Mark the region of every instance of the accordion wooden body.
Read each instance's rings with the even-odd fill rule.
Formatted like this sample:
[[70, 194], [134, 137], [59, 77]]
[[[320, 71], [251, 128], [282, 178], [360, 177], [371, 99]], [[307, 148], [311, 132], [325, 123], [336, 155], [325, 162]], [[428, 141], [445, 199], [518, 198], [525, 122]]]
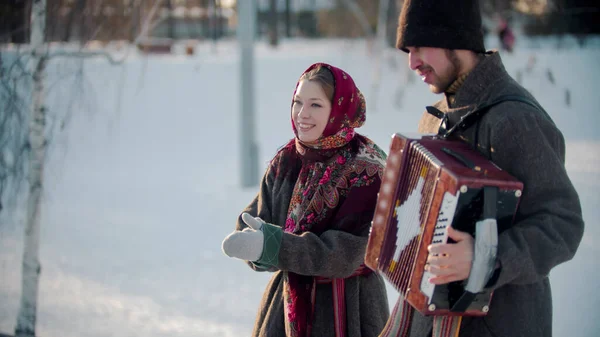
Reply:
[[492, 292], [484, 289], [476, 293], [468, 305], [459, 311], [451, 309], [464, 292], [464, 281], [435, 286], [428, 281], [432, 274], [424, 270], [428, 255], [427, 247], [431, 244], [453, 242], [447, 236], [447, 227], [451, 225], [458, 230], [471, 233], [475, 237], [475, 224], [481, 218], [483, 210], [483, 189], [492, 186], [497, 192], [494, 201], [498, 234], [512, 225], [523, 187], [520, 182], [462, 141], [443, 140], [431, 135], [415, 135], [411, 138], [396, 133], [392, 139], [368, 241], [365, 260], [367, 266], [383, 275], [415, 309], [425, 315], [447, 315], [482, 316], [488, 313]]

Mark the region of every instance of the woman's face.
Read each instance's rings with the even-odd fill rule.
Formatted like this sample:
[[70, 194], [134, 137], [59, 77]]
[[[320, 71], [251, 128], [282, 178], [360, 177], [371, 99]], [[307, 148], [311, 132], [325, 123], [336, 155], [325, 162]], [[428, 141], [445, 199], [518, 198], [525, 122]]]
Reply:
[[292, 107], [292, 117], [299, 139], [305, 143], [313, 143], [321, 137], [327, 125], [331, 111], [331, 103], [324, 92], [319, 83], [302, 79], [297, 88]]

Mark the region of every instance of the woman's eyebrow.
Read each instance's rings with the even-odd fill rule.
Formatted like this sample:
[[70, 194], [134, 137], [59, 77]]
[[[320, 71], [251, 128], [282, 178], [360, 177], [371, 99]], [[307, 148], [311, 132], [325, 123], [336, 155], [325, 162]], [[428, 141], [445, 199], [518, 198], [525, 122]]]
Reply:
[[[309, 98], [306, 100], [310, 100], [317, 101], [315, 100], [322, 101], [323, 101], [323, 99], [318, 97], [312, 97], [314, 98]], [[297, 95], [295, 95], [295, 98], [300, 98], [301, 100], [301, 96]]]

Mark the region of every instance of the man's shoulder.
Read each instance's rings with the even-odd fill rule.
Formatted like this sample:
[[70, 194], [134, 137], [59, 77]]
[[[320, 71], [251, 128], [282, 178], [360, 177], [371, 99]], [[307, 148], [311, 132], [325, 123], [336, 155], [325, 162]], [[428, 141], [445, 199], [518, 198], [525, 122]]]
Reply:
[[507, 94], [505, 98], [498, 96], [501, 100], [501, 102], [489, 108], [489, 110], [482, 118], [480, 123], [483, 130], [490, 130], [494, 129], [498, 132], [509, 132], [514, 135], [517, 134], [530, 132], [531, 128], [536, 128], [547, 134], [561, 134], [553, 120], [544, 109], [532, 96], [524, 95], [518, 95], [518, 93], [514, 96]]
[[[486, 58], [487, 62], [483, 62], [480, 70], [472, 80], [471, 87], [472, 91], [478, 91], [477, 98], [475, 98], [473, 103], [477, 106], [482, 106], [499, 100], [508, 102], [521, 101], [532, 101], [539, 105], [532, 94], [525, 88], [506, 71], [498, 53], [494, 53]], [[472, 87], [480, 87], [484, 89], [473, 89]], [[515, 100], [514, 97], [521, 98]]]
[[485, 99], [478, 106], [489, 106], [488, 112], [484, 116], [486, 120], [496, 122], [503, 120], [508, 120], [526, 118], [543, 118], [541, 119], [552, 120], [543, 107], [530, 92], [517, 83], [514, 79], [509, 77], [496, 83], [489, 89]]

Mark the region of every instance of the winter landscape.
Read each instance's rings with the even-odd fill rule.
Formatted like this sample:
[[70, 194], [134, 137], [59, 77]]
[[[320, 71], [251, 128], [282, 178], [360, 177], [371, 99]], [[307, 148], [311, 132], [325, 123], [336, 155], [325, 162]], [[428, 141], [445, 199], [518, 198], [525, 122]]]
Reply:
[[[75, 81], [70, 72], [77, 62], [58, 58], [49, 65], [49, 109], [72, 112], [63, 131], [54, 135], [46, 168], [40, 247], [41, 265], [37, 330], [39, 337], [218, 337], [249, 336], [259, 301], [270, 274], [253, 272], [241, 261], [228, 258], [221, 251], [221, 241], [234, 228], [237, 215], [255, 195], [257, 188], [241, 188], [240, 135], [240, 113], [239, 54], [237, 42], [224, 40], [215, 45], [208, 42], [198, 45], [192, 57], [180, 50], [171, 55], [142, 55], [132, 51], [123, 65], [112, 65], [101, 58], [83, 61], [84, 81]], [[520, 40], [514, 53], [502, 53], [508, 71], [536, 96], [566, 136], [567, 170], [580, 195], [587, 228], [576, 258], [554, 269], [550, 276], [554, 294], [554, 337], [597, 337], [600, 296], [597, 291], [600, 230], [595, 223], [600, 216], [600, 138], [599, 134], [600, 40], [591, 38], [584, 48], [566, 36], [560, 44], [557, 38]], [[408, 68], [405, 54], [390, 48], [379, 54], [365, 40], [284, 40], [276, 50], [259, 41], [255, 50], [256, 140], [259, 147], [260, 174], [276, 150], [292, 136], [289, 114], [290, 99], [298, 76], [311, 64], [323, 60], [349, 71], [367, 98], [367, 124], [359, 130], [387, 150], [393, 132], [414, 131], [424, 107], [438, 99]], [[2, 216], [0, 224], [0, 332], [14, 332], [21, 288], [22, 229], [23, 213]], [[389, 286], [390, 307], [396, 302], [396, 292]], [[487, 48], [498, 48], [497, 42], [490, 38]]]

